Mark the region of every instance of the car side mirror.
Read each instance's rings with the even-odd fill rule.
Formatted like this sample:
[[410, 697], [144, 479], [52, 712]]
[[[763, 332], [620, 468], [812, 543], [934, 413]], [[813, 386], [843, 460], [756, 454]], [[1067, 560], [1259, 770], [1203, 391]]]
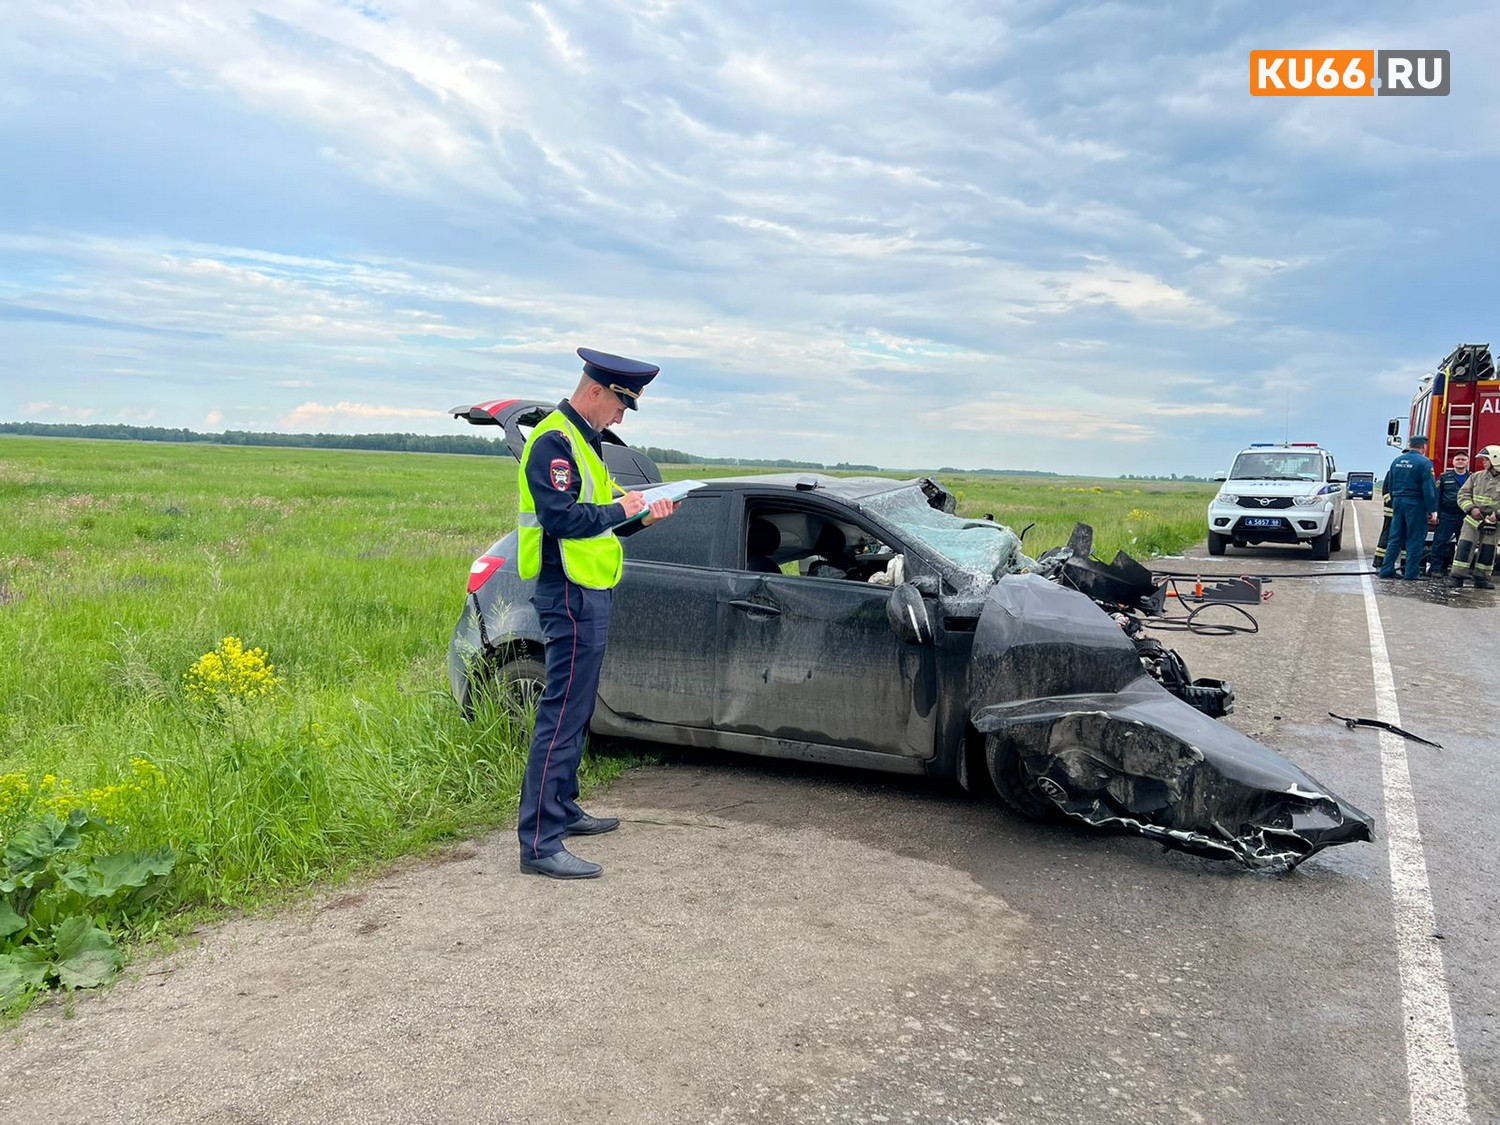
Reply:
[[1391, 419], [1388, 421], [1387, 438], [1387, 445], [1399, 448], [1402, 444], [1400, 438], [1400, 419]]
[[894, 588], [887, 602], [887, 616], [895, 634], [904, 643], [915, 645], [932, 643], [933, 635], [929, 613], [919, 591], [912, 583], [904, 582]]
[[1330, 475], [1330, 483], [1347, 483], [1347, 474], [1343, 472], [1335, 472]]
[[1223, 482], [1227, 480], [1227, 473], [1223, 471], [1214, 473], [1211, 479], [1216, 482]]

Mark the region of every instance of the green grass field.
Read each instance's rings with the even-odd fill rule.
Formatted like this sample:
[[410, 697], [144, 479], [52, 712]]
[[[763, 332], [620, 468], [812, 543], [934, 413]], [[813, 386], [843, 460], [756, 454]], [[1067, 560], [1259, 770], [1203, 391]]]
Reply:
[[[169, 890], [146, 915], [148, 921], [185, 906], [239, 904], [512, 819], [524, 760], [524, 735], [493, 714], [467, 724], [448, 695], [445, 654], [472, 558], [515, 523], [515, 463], [499, 458], [2, 437], [0, 446], [0, 840], [43, 809], [85, 807], [110, 816], [133, 849], [170, 845], [179, 857]], [[967, 516], [989, 512], [1018, 530], [1035, 521], [1024, 547], [1032, 556], [1066, 540], [1076, 518], [1094, 523], [1101, 555], [1122, 547], [1144, 558], [1198, 540], [1211, 487], [958, 475], [945, 478]], [[229, 660], [212, 676], [198, 662], [229, 636], [264, 654], [269, 673], [251, 655]], [[740, 472], [722, 467], [672, 466], [672, 478]], [[589, 763], [596, 778], [622, 767], [608, 759]]]

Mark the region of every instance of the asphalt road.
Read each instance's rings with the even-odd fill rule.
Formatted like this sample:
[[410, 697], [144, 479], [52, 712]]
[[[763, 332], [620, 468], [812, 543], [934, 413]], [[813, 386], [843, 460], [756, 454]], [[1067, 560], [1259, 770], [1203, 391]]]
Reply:
[[[1233, 724], [1275, 747], [1375, 816], [1379, 841], [1325, 851], [1291, 874], [1260, 874], [1163, 850], [1144, 840], [1032, 825], [933, 783], [740, 759], [685, 763], [630, 774], [597, 807], [629, 818], [625, 829], [576, 848], [608, 866], [604, 880], [568, 885], [518, 875], [509, 831], [273, 917], [238, 920], [205, 934], [195, 947], [135, 968], [108, 993], [33, 1013], [0, 1049], [0, 1120], [131, 1122], [787, 1122], [1478, 1123], [1500, 1122], [1500, 821], [1490, 769], [1500, 709], [1488, 670], [1497, 635], [1496, 594], [1374, 583], [1401, 723], [1442, 750], [1335, 723], [1326, 712], [1375, 717], [1382, 706], [1351, 526], [1343, 553], [1324, 565], [1288, 549], [1162, 562], [1159, 568], [1307, 576], [1271, 580], [1255, 636], [1170, 635], [1197, 675], [1233, 678], [1240, 697]], [[1368, 553], [1379, 506], [1356, 504]]]

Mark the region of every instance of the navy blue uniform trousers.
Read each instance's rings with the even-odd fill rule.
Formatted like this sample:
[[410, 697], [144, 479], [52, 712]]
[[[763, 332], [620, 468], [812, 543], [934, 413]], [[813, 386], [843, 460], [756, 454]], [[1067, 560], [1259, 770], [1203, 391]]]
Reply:
[[1416, 579], [1420, 576], [1421, 560], [1426, 537], [1428, 514], [1421, 497], [1392, 496], [1393, 514], [1385, 558], [1379, 572], [1380, 577], [1394, 577], [1396, 560], [1404, 546], [1406, 554], [1403, 576], [1409, 579]]
[[1440, 514], [1434, 534], [1429, 561], [1429, 572], [1433, 574], [1440, 573], [1451, 567], [1456, 546], [1457, 538], [1462, 528], [1464, 516], [1462, 512], [1452, 513], [1445, 512]]
[[594, 708], [605, 650], [613, 591], [589, 589], [565, 580], [560, 582], [540, 581], [533, 596], [545, 640], [546, 685], [538, 705], [535, 728], [521, 794], [518, 827], [521, 857], [529, 859], [546, 857], [562, 850], [564, 827], [584, 814], [578, 804], [578, 768], [588, 727]]

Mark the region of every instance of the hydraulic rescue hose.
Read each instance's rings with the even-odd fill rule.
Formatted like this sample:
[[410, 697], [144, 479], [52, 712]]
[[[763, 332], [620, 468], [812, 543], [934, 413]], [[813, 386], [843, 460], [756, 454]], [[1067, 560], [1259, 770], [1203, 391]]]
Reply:
[[[1168, 631], [1186, 631], [1207, 636], [1224, 636], [1236, 634], [1253, 634], [1259, 632], [1258, 621], [1247, 610], [1231, 602], [1210, 601], [1180, 617], [1164, 616], [1145, 619], [1142, 624], [1150, 628], [1158, 628]], [[1176, 596], [1180, 604], [1186, 605], [1186, 598], [1202, 598], [1202, 578], [1207, 577], [1217, 579], [1301, 579], [1327, 577], [1354, 577], [1379, 574], [1374, 568], [1367, 569], [1258, 574], [1195, 571], [1189, 572], [1152, 570], [1153, 577], [1166, 579], [1170, 596]], [[1210, 608], [1227, 608], [1249, 621], [1248, 625], [1232, 622], [1201, 622], [1196, 619]], [[1185, 596], [1178, 586], [1178, 580], [1190, 580], [1196, 583], [1195, 591]], [[1271, 597], [1268, 591], [1262, 598]]]

